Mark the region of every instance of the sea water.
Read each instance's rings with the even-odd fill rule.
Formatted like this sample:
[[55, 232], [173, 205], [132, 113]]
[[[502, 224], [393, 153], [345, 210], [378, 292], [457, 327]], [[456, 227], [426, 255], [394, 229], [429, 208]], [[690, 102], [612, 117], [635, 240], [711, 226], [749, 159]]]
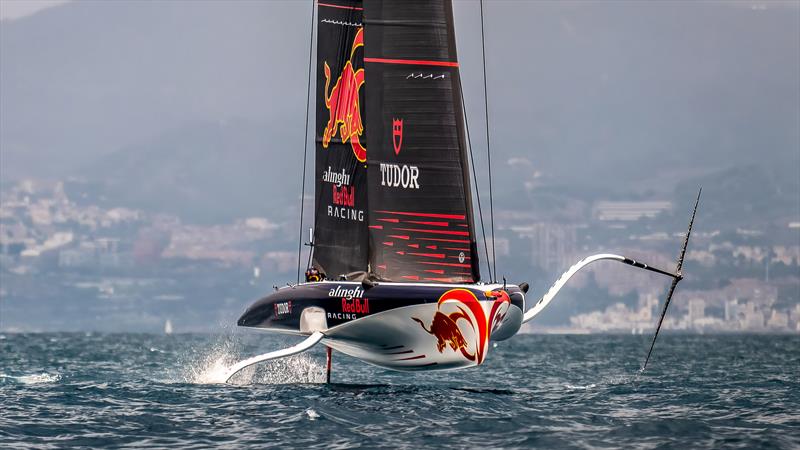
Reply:
[[339, 448], [500, 447], [581, 448], [606, 447], [633, 448], [800, 448], [800, 336], [734, 335], [712, 336], [665, 335], [660, 337], [646, 373], [638, 373], [649, 343], [647, 336], [574, 336], [524, 335], [493, 345], [485, 363], [477, 368], [444, 372], [402, 373], [381, 369], [334, 352], [332, 384], [325, 384], [325, 355], [322, 347], [298, 356], [246, 369], [226, 385], [219, 381], [228, 366], [240, 359], [293, 344], [297, 339], [242, 332], [218, 335], [78, 334], [0, 334], [0, 448], [115, 447], [178, 447]]

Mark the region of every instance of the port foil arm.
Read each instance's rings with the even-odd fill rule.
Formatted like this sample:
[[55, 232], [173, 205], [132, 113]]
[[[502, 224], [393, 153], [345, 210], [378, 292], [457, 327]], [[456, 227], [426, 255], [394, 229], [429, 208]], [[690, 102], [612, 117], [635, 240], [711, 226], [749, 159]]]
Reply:
[[294, 346], [288, 348], [267, 353], [255, 356], [239, 362], [229, 369], [225, 377], [226, 384], [231, 377], [246, 367], [265, 361], [282, 358], [306, 351], [318, 343], [324, 338], [324, 334], [317, 330], [303, 341]]
[[531, 309], [526, 312], [523, 317], [523, 323], [530, 321], [542, 311], [553, 299], [556, 295], [564, 286], [570, 278], [583, 268], [594, 262], [602, 260], [613, 260], [635, 267], [665, 275], [669, 276], [675, 279], [680, 279], [682, 275], [671, 273], [620, 255], [610, 254], [596, 254], [583, 259], [579, 261], [567, 270], [552, 286], [545, 295], [540, 298]]

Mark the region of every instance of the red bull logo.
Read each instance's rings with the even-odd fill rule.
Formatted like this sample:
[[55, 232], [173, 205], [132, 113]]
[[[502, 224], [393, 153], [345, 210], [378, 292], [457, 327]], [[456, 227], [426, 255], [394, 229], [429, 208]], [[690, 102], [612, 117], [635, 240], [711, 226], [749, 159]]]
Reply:
[[331, 70], [326, 61], [324, 65], [324, 71], [326, 79], [325, 90], [325, 105], [330, 114], [323, 135], [322, 144], [323, 148], [328, 148], [330, 141], [338, 132], [343, 144], [349, 142], [358, 161], [366, 162], [366, 148], [359, 142], [364, 129], [360, 112], [359, 91], [365, 80], [364, 69], [354, 70], [352, 62], [357, 48], [363, 46], [363, 28], [359, 28], [354, 39], [351, 51], [350, 60], [346, 62], [342, 72], [329, 92], [331, 77]]
[[[491, 330], [496, 329], [502, 321], [510, 305], [510, 298], [504, 290], [497, 290], [486, 293], [488, 298], [494, 299], [488, 316], [484, 313], [484, 309], [473, 292], [467, 289], [459, 288], [447, 291], [440, 298], [430, 328], [426, 327], [424, 322], [417, 318], [411, 318], [420, 324], [425, 331], [437, 339], [437, 350], [442, 354], [448, 346], [455, 352], [459, 352], [467, 359], [481, 364], [485, 358]], [[444, 305], [452, 305], [456, 310], [448, 314], [442, 311]], [[474, 341], [466, 339], [462, 330], [471, 331], [470, 336], [474, 336]]]
[[437, 310], [431, 324], [430, 329], [426, 328], [422, 320], [415, 318], [411, 318], [418, 322], [426, 332], [437, 338], [437, 348], [440, 353], [443, 353], [445, 348], [449, 345], [453, 351], [461, 351], [466, 358], [474, 361], [475, 356], [468, 351], [468, 345], [457, 323], [458, 320], [466, 317], [462, 308], [459, 312], [449, 314], [449, 315]]
[[351, 186], [344, 186], [340, 188], [333, 186], [332, 189], [333, 203], [334, 205], [354, 207], [355, 199], [355, 187]]

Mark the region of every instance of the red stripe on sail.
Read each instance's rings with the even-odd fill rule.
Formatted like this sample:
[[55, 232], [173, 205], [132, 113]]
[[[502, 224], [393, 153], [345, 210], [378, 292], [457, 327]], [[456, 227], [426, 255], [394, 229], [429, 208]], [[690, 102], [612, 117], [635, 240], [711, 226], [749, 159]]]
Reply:
[[451, 239], [431, 238], [419, 238], [419, 240], [430, 241], [444, 242], [455, 243], [469, 243], [471, 242], [467, 240], [455, 239]]
[[471, 265], [467, 264], [448, 263], [440, 262], [419, 261], [418, 263], [422, 264], [435, 265], [452, 267], [456, 267], [471, 268]]
[[465, 231], [438, 230], [418, 229], [402, 228], [397, 228], [397, 230], [403, 231], [418, 232], [422, 232], [436, 234], [458, 235], [459, 236], [469, 236], [469, 233]]
[[375, 211], [378, 213], [399, 215], [408, 216], [413, 216], [434, 218], [445, 219], [465, 220], [465, 216], [463, 215], [446, 214], [424, 213], [405, 212], [393, 211]]
[[371, 226], [367, 226], [371, 229], [383, 229], [383, 226], [381, 225], [369, 225]]
[[407, 240], [411, 239], [409, 238], [411, 237], [404, 235], [388, 235], [388, 237], [393, 238]]
[[434, 258], [443, 259], [447, 256], [445, 254], [433, 253], [422, 253], [410, 252], [407, 254], [411, 255], [429, 257]]
[[418, 249], [419, 248], [419, 244], [408, 244], [408, 247], [414, 248]]
[[397, 251], [396, 253], [399, 255], [405, 255], [405, 252], [403, 251]]
[[418, 276], [403, 276], [401, 277], [407, 279], [417, 281], [421, 278]]
[[381, 269], [386, 270], [387, 268], [387, 266], [385, 265], [378, 265], [377, 267]]
[[404, 223], [416, 224], [420, 225], [437, 226], [447, 227], [449, 226], [449, 222], [434, 221], [404, 221]]
[[323, 3], [319, 3], [318, 1], [317, 5], [319, 6], [335, 8], [341, 9], [356, 10], [361, 11], [364, 9], [361, 7], [348, 6], [331, 4]]
[[462, 251], [470, 251], [470, 249], [468, 248], [461, 248], [447, 247], [443, 247], [444, 250]]
[[428, 245], [430, 246], [426, 246], [425, 248], [435, 250], [437, 249], [437, 246], [435, 245]]
[[380, 221], [394, 223], [399, 223], [399, 219], [393, 218], [380, 218], [376, 220]]
[[389, 241], [385, 242], [383, 242], [383, 244], [389, 246], [393, 246], [394, 244], [393, 242]]
[[425, 269], [427, 270], [423, 270], [428, 273], [432, 273], [442, 275], [444, 274], [444, 270], [442, 269]]
[[453, 67], [458, 67], [460, 63], [456, 62], [444, 61], [421, 60], [399, 59], [375, 58], [368, 58], [364, 57], [364, 62], [390, 64], [420, 65], [438, 66]]

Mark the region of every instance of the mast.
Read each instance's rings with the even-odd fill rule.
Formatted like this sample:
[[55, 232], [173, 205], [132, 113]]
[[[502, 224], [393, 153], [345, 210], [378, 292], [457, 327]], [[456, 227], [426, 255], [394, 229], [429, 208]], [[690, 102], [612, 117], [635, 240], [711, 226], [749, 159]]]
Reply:
[[318, 268], [330, 278], [336, 279], [342, 274], [366, 270], [368, 261], [367, 230], [368, 220], [367, 193], [366, 140], [364, 101], [365, 72], [364, 67], [364, 38], [362, 20], [363, 6], [361, 0], [328, 0], [317, 3], [317, 93], [316, 98], [315, 221], [312, 265]]
[[380, 278], [393, 281], [427, 281], [451, 283], [479, 282], [480, 277], [472, 207], [460, 83], [451, 0], [412, 0], [402, 1], [364, 0], [366, 91], [366, 111], [371, 125], [367, 140], [370, 151], [368, 176], [369, 196], [369, 261], [371, 270]]

